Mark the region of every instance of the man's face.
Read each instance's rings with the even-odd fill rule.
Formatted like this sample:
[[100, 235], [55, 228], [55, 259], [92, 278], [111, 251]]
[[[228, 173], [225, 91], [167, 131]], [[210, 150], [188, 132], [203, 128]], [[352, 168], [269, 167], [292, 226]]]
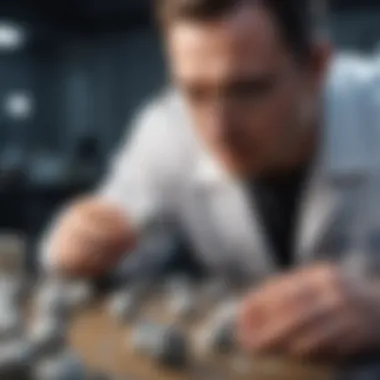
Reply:
[[288, 158], [313, 117], [313, 110], [319, 95], [320, 67], [314, 62], [299, 64], [284, 41], [270, 15], [263, 8], [244, 6], [240, 9], [220, 19], [202, 22], [180, 21], [172, 23], [168, 31], [168, 48], [172, 72], [177, 85], [183, 94], [203, 141], [228, 169], [235, 173], [245, 175], [257, 174], [276, 167]]

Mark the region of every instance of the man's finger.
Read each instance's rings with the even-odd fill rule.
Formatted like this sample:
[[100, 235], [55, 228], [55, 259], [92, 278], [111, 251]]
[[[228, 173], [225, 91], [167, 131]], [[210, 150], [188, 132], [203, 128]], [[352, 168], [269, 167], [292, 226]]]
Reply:
[[323, 355], [327, 353], [332, 354], [337, 346], [337, 344], [342, 345], [342, 338], [344, 341], [347, 337], [347, 334], [351, 333], [355, 325], [352, 318], [349, 316], [342, 316], [338, 318], [326, 318], [326, 321], [298, 339], [295, 339], [291, 345], [289, 350], [291, 354], [297, 357], [307, 358]]
[[314, 307], [318, 300], [318, 290], [310, 286], [304, 277], [303, 282], [299, 281], [299, 276], [298, 275], [288, 276], [277, 283], [273, 283], [259, 291], [252, 294], [242, 302], [239, 325], [241, 333], [245, 341], [251, 337], [253, 341], [257, 341], [258, 335], [272, 334], [276, 336], [282, 332], [286, 333], [292, 326], [296, 327], [306, 317], [304, 311]]
[[301, 335], [306, 333], [318, 325], [337, 310], [336, 298], [331, 295], [326, 297], [321, 297], [320, 300], [311, 301], [309, 304], [304, 304], [302, 308], [281, 314], [284, 317], [280, 318], [277, 314], [270, 319], [258, 335], [253, 343], [253, 349], [261, 351], [272, 350], [278, 350], [286, 348], [289, 344], [292, 341]]

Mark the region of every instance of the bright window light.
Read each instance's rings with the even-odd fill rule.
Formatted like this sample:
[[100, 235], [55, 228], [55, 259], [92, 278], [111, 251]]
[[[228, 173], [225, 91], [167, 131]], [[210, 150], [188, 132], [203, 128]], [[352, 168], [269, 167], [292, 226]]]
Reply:
[[18, 91], [9, 94], [5, 99], [4, 108], [6, 115], [10, 118], [14, 120], [26, 120], [31, 118], [34, 110], [33, 100], [30, 94], [26, 92]]
[[0, 50], [14, 50], [18, 49], [22, 47], [25, 41], [25, 34], [24, 29], [20, 26], [16, 24], [11, 23], [2, 21], [0, 21]]

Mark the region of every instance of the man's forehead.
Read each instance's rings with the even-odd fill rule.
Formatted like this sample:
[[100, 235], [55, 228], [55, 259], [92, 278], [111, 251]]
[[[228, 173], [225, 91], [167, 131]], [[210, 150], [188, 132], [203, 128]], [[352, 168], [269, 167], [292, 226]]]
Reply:
[[168, 46], [174, 73], [184, 78], [190, 78], [196, 75], [203, 75], [208, 78], [228, 75], [230, 71], [251, 72], [261, 72], [279, 66], [288, 57], [288, 53], [279, 34], [275, 24], [268, 13], [260, 7], [248, 7], [222, 18], [214, 20], [200, 22], [182, 21], [173, 24], [168, 34]]

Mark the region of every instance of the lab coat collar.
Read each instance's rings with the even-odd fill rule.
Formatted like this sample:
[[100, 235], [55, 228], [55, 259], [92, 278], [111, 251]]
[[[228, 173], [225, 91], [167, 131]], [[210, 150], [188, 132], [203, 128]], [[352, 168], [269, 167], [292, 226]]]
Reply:
[[[296, 257], [302, 262], [307, 262], [317, 251], [320, 244], [330, 229], [334, 226], [340, 215], [342, 210], [346, 205], [347, 195], [362, 187], [370, 176], [369, 143], [366, 139], [367, 134], [362, 132], [363, 120], [358, 119], [365, 116], [360, 110], [347, 108], [347, 103], [342, 101], [341, 93], [335, 91], [332, 87], [325, 95], [325, 109], [324, 132], [318, 157], [303, 200], [298, 225], [296, 243]], [[351, 107], [358, 106], [354, 102]]]
[[[324, 131], [318, 154], [314, 172], [321, 180], [333, 183], [344, 184], [354, 182], [367, 176], [370, 166], [368, 152], [369, 152], [370, 142], [365, 139], [368, 134], [362, 132], [361, 128], [363, 121], [362, 119], [355, 120], [354, 116], [359, 116], [363, 114], [359, 112], [350, 113], [347, 109], [337, 107], [339, 100], [335, 98], [341, 96], [332, 90], [326, 92], [325, 103], [325, 112]], [[222, 166], [209, 150], [198, 139], [198, 158], [196, 164], [194, 178], [198, 185], [207, 187], [220, 184], [226, 181], [230, 182], [235, 180]], [[346, 105], [343, 101], [341, 105]]]
[[231, 177], [228, 173], [217, 160], [213, 155], [204, 148], [201, 147], [199, 156], [196, 164], [195, 171], [195, 180], [197, 184], [201, 187], [211, 187], [223, 184], [224, 183], [232, 181]]
[[[365, 138], [366, 134], [361, 132], [362, 120], [356, 120], [352, 115], [360, 115], [360, 112], [349, 113], [347, 109], [338, 108], [340, 95], [330, 91], [325, 104], [326, 119], [324, 125], [325, 129], [317, 161], [311, 176], [301, 207], [296, 235], [296, 259], [302, 262], [312, 258], [324, 236], [334, 224], [343, 206], [343, 202], [348, 190], [361, 185], [368, 178], [369, 164], [368, 157], [369, 145]], [[247, 212], [252, 202], [248, 200], [248, 195], [241, 191], [241, 185], [229, 175], [207, 149], [202, 147], [198, 158], [195, 173], [195, 183], [198, 188], [207, 189], [213, 194], [222, 194], [220, 203], [215, 203], [217, 208], [224, 208], [225, 211], [214, 210], [218, 216], [227, 218], [231, 215], [235, 216], [232, 222], [235, 228], [239, 227], [241, 231], [239, 238], [246, 246], [247, 252], [255, 252], [256, 262], [260, 262], [260, 269], [266, 268], [266, 273], [275, 269], [270, 245], [263, 231], [259, 215], [255, 211]], [[234, 196], [234, 189], [240, 189], [239, 197]]]

